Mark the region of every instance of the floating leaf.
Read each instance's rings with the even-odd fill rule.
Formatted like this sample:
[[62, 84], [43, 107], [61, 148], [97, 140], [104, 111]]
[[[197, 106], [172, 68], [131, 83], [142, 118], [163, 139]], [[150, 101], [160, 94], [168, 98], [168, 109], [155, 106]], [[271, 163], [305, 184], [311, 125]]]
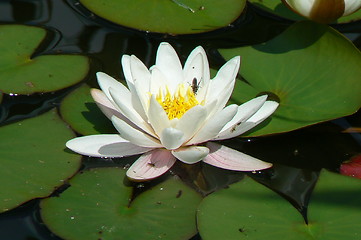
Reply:
[[0, 90], [5, 93], [30, 94], [37, 92], [49, 92], [65, 88], [74, 84], [82, 80], [87, 74], [89, 67], [88, 57], [76, 55], [49, 55], [33, 56], [33, 55], [39, 44], [43, 41], [46, 36], [46, 30], [38, 27], [19, 25], [0, 25], [0, 49], [2, 49], [0, 57]]
[[[249, 0], [252, 4], [268, 12], [282, 17], [287, 19], [296, 21], [301, 20], [305, 20], [306, 18], [299, 15], [295, 13], [279, 0], [266, 0], [268, 1], [260, 0]], [[357, 11], [357, 12], [347, 16], [339, 18], [336, 22], [339, 23], [346, 23], [359, 20], [361, 19], [361, 11]]]
[[361, 215], [361, 182], [360, 180], [325, 171], [322, 172], [311, 199], [309, 210], [309, 225], [305, 224], [301, 215], [290, 203], [266, 187], [248, 178], [238, 183], [231, 185], [229, 189], [225, 189], [210, 195], [203, 200], [199, 208], [198, 217], [198, 224], [200, 233], [203, 240], [222, 239], [226, 239], [230, 240], [237, 239], [261, 239], [278, 240], [286, 237], [291, 240], [333, 240], [344, 238], [350, 240], [358, 240], [361, 233], [359, 226]]
[[272, 14], [283, 17], [287, 19], [298, 21], [299, 20], [305, 20], [305, 18], [295, 13], [279, 0], [266, 0], [268, 1], [260, 0], [249, 0], [253, 5], [258, 7]]
[[222, 1], [214, 0], [202, 1], [204, 0], [163, 0], [159, 1], [139, 0], [130, 1], [126, 0], [80, 0], [81, 3], [92, 12], [101, 17], [117, 24], [145, 31], [149, 31], [172, 34], [188, 34], [205, 32], [228, 26], [241, 14], [246, 4], [246, 0], [228, 0], [226, 4]]
[[262, 92], [272, 92], [280, 99], [280, 106], [265, 127], [251, 134], [258, 135], [289, 131], [309, 125], [351, 114], [357, 111], [361, 105], [361, 53], [353, 44], [342, 35], [328, 26], [306, 21], [294, 24], [279, 36], [263, 44], [232, 49], [223, 49], [219, 51], [227, 60], [236, 55], [242, 56], [242, 63], [240, 73], [251, 85], [239, 81], [233, 96], [233, 101], [244, 102]]
[[71, 179], [69, 188], [58, 197], [51, 198], [43, 200], [41, 204], [41, 215], [45, 223], [52, 232], [65, 239], [156, 239], [160, 238], [167, 239], [188, 239], [196, 233], [196, 224], [195, 219], [196, 209], [201, 199], [198, 194], [180, 181], [175, 179], [171, 179], [159, 184], [136, 197], [129, 207], [129, 201], [131, 197], [132, 189], [124, 184], [125, 170], [117, 168], [99, 168], [87, 171]]
[[61, 104], [60, 112], [64, 120], [77, 132], [83, 135], [87, 135], [103, 133], [111, 133], [115, 132], [110, 120], [103, 114], [94, 101], [91, 96], [90, 91], [90, 87], [86, 85], [81, 86], [69, 94], [64, 99]]
[[359, 10], [354, 13], [350, 15], [342, 17], [336, 20], [338, 21], [335, 22], [340, 23], [347, 23], [361, 20], [361, 11]]
[[65, 142], [75, 136], [72, 132], [61, 120], [58, 116], [55, 110], [49, 112], [37, 117], [21, 121], [8, 125], [0, 127], [0, 136], [1, 140], [0, 151], [0, 179], [1, 183], [0, 198], [0, 212], [6, 211], [34, 198], [48, 196], [68, 178], [74, 174], [80, 166], [81, 160], [80, 156], [65, 151]]

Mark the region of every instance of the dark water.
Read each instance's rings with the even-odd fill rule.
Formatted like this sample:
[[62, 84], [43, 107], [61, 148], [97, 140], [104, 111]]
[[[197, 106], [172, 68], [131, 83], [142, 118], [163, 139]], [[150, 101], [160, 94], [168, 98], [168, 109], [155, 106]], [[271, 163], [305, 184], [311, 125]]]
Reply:
[[[69, 53], [78, 53], [88, 55], [91, 59], [91, 71], [86, 79], [88, 84], [95, 87], [95, 72], [102, 71], [118, 78], [122, 76], [119, 59], [124, 54], [133, 54], [142, 59], [148, 67], [153, 63], [156, 50], [160, 42], [165, 41], [170, 42], [184, 60], [195, 46], [201, 45], [206, 49], [212, 66], [217, 68], [225, 62], [215, 49], [254, 44], [267, 41], [286, 29], [293, 22], [272, 16], [249, 5], [246, 12], [229, 27], [208, 33], [194, 35], [174, 36], [143, 32], [115, 25], [97, 17], [82, 7], [78, 2], [70, 0], [0, 0], [0, 24], [16, 23], [46, 27], [49, 31], [46, 43], [39, 47], [36, 54]], [[222, 142], [226, 145], [235, 148], [253, 156], [276, 164], [273, 168], [265, 171], [248, 174], [278, 192], [292, 203], [305, 216], [308, 200], [320, 169], [326, 168], [337, 172], [341, 162], [361, 152], [361, 138], [359, 134], [346, 134], [341, 131], [351, 126], [361, 127], [360, 111], [352, 116], [321, 124], [284, 134], [250, 139], [244, 138]], [[44, 240], [59, 239], [47, 230], [41, 222], [38, 211], [38, 200], [33, 200], [13, 210], [0, 214], [0, 240], [28, 240], [33, 239]], [[23, 119], [36, 116], [58, 105], [62, 98], [75, 87], [51, 93], [37, 94], [30, 96], [5, 96], [0, 108], [0, 123], [4, 125]], [[211, 168], [198, 164], [189, 169], [178, 163], [171, 171], [179, 175], [182, 179], [204, 194], [210, 193], [242, 178], [244, 174]], [[350, 36], [357, 46], [361, 47], [361, 22], [334, 27]], [[105, 163], [98, 159], [84, 158], [84, 167], [101, 166]], [[162, 179], [136, 188], [135, 195]], [[210, 182], [208, 186], [203, 186], [202, 181]], [[117, 165], [123, 164], [114, 160], [112, 164]], [[193, 239], [199, 239], [198, 235]]]

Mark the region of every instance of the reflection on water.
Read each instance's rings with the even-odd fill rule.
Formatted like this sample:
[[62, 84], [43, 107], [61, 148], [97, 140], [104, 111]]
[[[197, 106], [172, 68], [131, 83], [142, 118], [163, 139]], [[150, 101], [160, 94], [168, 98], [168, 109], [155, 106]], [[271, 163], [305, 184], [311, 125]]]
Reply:
[[[0, 4], [0, 20], [2, 24], [13, 23], [42, 26], [48, 28], [52, 42], [37, 49], [42, 53], [80, 53], [90, 56], [92, 69], [86, 83], [95, 87], [95, 72], [102, 71], [118, 78], [123, 78], [120, 66], [120, 56], [124, 54], [134, 54], [149, 66], [154, 61], [155, 51], [161, 41], [170, 41], [183, 60], [195, 46], [202, 45], [209, 55], [211, 66], [218, 67], [224, 62], [215, 49], [254, 44], [268, 40], [285, 29], [291, 22], [280, 19], [271, 19], [249, 6], [247, 12], [231, 26], [213, 32], [195, 35], [173, 36], [138, 31], [115, 25], [97, 17], [82, 7], [77, 1], [41, 0], [2, 0]], [[341, 128], [333, 123], [326, 123], [285, 134], [251, 139], [242, 138], [224, 142], [228, 146], [264, 160], [275, 163], [274, 168], [258, 173], [248, 173], [253, 177], [282, 195], [304, 214], [310, 194], [318, 175], [318, 171], [323, 167], [337, 171], [340, 163], [360, 152], [360, 143], [349, 135], [341, 133]], [[0, 239], [59, 239], [48, 231], [39, 221], [37, 199], [18, 208], [0, 215]], [[5, 124], [37, 115], [59, 105], [60, 101], [72, 88], [53, 93], [30, 96], [4, 96], [0, 111], [0, 123]], [[243, 177], [243, 173], [231, 172], [199, 164], [189, 167], [178, 163], [171, 171], [204, 194], [223, 188]], [[113, 160], [109, 161], [87, 158], [84, 162], [84, 167], [90, 167], [107, 165], [124, 166], [128, 162]], [[135, 196], [140, 193], [162, 179], [136, 188]], [[345, 119], [360, 127], [360, 114]], [[359, 34], [355, 41], [360, 43]], [[135, 161], [130, 157], [129, 162]]]

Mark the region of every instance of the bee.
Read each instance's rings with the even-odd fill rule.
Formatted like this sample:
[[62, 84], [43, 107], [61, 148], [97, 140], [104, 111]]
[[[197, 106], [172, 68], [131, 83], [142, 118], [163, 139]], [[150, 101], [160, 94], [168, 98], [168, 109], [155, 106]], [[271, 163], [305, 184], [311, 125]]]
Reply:
[[194, 94], [196, 94], [200, 87], [199, 85], [201, 81], [199, 81], [198, 83], [197, 78], [193, 78], [191, 86], [192, 89]]

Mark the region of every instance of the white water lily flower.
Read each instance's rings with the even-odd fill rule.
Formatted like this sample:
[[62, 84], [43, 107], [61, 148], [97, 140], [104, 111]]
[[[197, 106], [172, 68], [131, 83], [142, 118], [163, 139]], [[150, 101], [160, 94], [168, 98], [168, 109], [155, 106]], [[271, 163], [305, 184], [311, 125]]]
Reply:
[[209, 141], [228, 139], [239, 135], [249, 130], [264, 120], [274, 112], [278, 106], [277, 102], [267, 100], [266, 95], [255, 98], [239, 106], [234, 104], [226, 106], [233, 90], [240, 63], [240, 57], [235, 57], [227, 62], [219, 71], [214, 79], [210, 80], [210, 74], [208, 62], [204, 49], [200, 47], [195, 48], [188, 58], [183, 69], [175, 50], [167, 43], [161, 43], [156, 56], [156, 64], [149, 69], [135, 56], [124, 55], [121, 60], [128, 88], [121, 83], [102, 72], [97, 73], [98, 82], [102, 90], [92, 89], [91, 93], [98, 106], [112, 122], [120, 134], [106, 134], [78, 137], [67, 142], [66, 146], [74, 151], [83, 155], [98, 157], [119, 157], [142, 154], [139, 158], [127, 171], [127, 176], [131, 179], [137, 181], [152, 179], [161, 175], [171, 168], [177, 159], [189, 165], [201, 161], [221, 168], [240, 171], [251, 171], [269, 168], [272, 164], [264, 162], [232, 149]]
[[328, 23], [333, 21], [343, 16], [351, 14], [355, 12], [361, 8], [361, 0], [282, 0], [290, 9], [303, 16], [313, 20], [317, 22], [324, 23]]

